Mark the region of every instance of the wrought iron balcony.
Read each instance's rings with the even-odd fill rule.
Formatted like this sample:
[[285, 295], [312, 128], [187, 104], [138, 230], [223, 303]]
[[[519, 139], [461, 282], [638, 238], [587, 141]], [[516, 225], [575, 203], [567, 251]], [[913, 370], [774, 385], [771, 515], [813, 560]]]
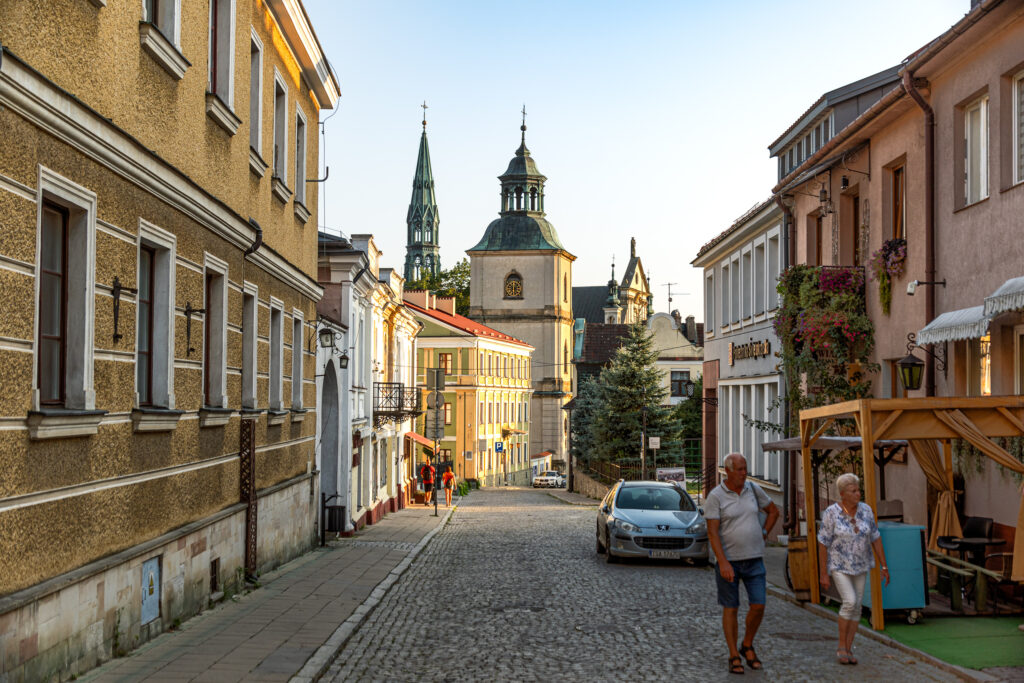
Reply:
[[422, 394], [419, 388], [414, 387], [403, 389], [403, 412], [405, 418], [414, 418], [420, 415], [424, 412], [422, 405]]
[[405, 395], [404, 384], [395, 382], [373, 382], [373, 413], [374, 425], [378, 428], [386, 423], [400, 421], [404, 416]]

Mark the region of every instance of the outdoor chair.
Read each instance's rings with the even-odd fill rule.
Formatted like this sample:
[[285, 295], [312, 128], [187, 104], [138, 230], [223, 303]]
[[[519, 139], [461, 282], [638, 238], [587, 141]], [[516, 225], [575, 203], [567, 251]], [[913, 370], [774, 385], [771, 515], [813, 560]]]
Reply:
[[1000, 578], [993, 582], [992, 591], [993, 606], [994, 614], [998, 615], [1000, 597], [1005, 593], [1007, 597], [1007, 608], [1011, 606], [1014, 597], [1019, 591], [1022, 595], [1021, 606], [1024, 610], [1024, 585], [1011, 579], [1011, 575], [1013, 556], [1013, 552], [1003, 552], [999, 553], [993, 553], [986, 556], [986, 566], [1000, 574]]

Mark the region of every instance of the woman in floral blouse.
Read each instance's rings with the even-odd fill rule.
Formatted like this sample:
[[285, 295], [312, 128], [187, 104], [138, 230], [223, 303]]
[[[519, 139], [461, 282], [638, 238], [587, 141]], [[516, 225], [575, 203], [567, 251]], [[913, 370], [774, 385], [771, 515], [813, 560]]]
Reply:
[[889, 584], [889, 574], [880, 535], [871, 508], [860, 501], [861, 496], [859, 479], [855, 474], [847, 473], [837, 478], [836, 486], [840, 500], [825, 509], [818, 531], [820, 579], [821, 588], [828, 589], [833, 581], [843, 601], [839, 613], [839, 638], [836, 656], [839, 664], [857, 664], [852, 654], [852, 643], [858, 626], [867, 572], [876, 564], [871, 550], [877, 557], [885, 583]]

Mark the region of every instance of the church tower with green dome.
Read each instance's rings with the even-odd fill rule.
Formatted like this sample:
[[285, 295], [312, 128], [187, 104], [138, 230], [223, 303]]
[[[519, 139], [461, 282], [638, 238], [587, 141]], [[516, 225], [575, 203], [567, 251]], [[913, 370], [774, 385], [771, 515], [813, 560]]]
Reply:
[[[499, 217], [490, 223], [478, 243], [466, 252], [470, 258], [471, 274], [469, 317], [529, 343], [535, 348], [530, 367], [530, 378], [533, 391], [530, 407], [530, 455], [551, 450], [553, 467], [565, 472], [568, 458], [568, 421], [563, 407], [572, 397], [572, 370], [573, 320], [571, 300], [572, 264], [576, 257], [567, 251], [545, 213], [545, 176], [541, 174], [525, 142], [525, 110], [521, 143], [499, 180], [501, 185]], [[518, 468], [518, 463], [504, 461], [516, 455], [494, 450], [494, 443], [501, 440], [502, 424], [478, 435], [488, 450], [480, 454], [484, 462], [496, 459], [510, 471]]]
[[404, 269], [404, 276], [407, 282], [417, 280], [428, 274], [436, 275], [441, 271], [439, 249], [439, 217], [435, 194], [426, 130], [426, 104], [424, 103], [423, 131], [421, 136], [411, 199], [407, 214], [407, 251]]

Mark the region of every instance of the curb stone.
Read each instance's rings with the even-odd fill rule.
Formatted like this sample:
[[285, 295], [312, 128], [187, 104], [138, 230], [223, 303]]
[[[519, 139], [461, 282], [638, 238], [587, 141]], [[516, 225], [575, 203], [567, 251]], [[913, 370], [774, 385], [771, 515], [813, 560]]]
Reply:
[[370, 595], [334, 632], [316, 651], [306, 662], [302, 669], [290, 679], [290, 683], [312, 683], [320, 679], [330, 666], [344, 645], [362, 623], [381, 601], [385, 595], [423, 549], [446, 524], [458, 506], [457, 501], [453, 500], [453, 505], [439, 522], [373, 590]]
[[[922, 660], [932, 665], [955, 675], [966, 681], [985, 683], [1003, 680], [978, 671], [969, 669], [952, 664], [920, 650], [908, 646], [890, 637], [859, 624], [858, 634]], [[791, 593], [768, 583], [767, 592], [775, 597], [785, 600], [818, 616], [837, 622], [839, 617], [833, 612], [817, 604], [800, 602]]]

